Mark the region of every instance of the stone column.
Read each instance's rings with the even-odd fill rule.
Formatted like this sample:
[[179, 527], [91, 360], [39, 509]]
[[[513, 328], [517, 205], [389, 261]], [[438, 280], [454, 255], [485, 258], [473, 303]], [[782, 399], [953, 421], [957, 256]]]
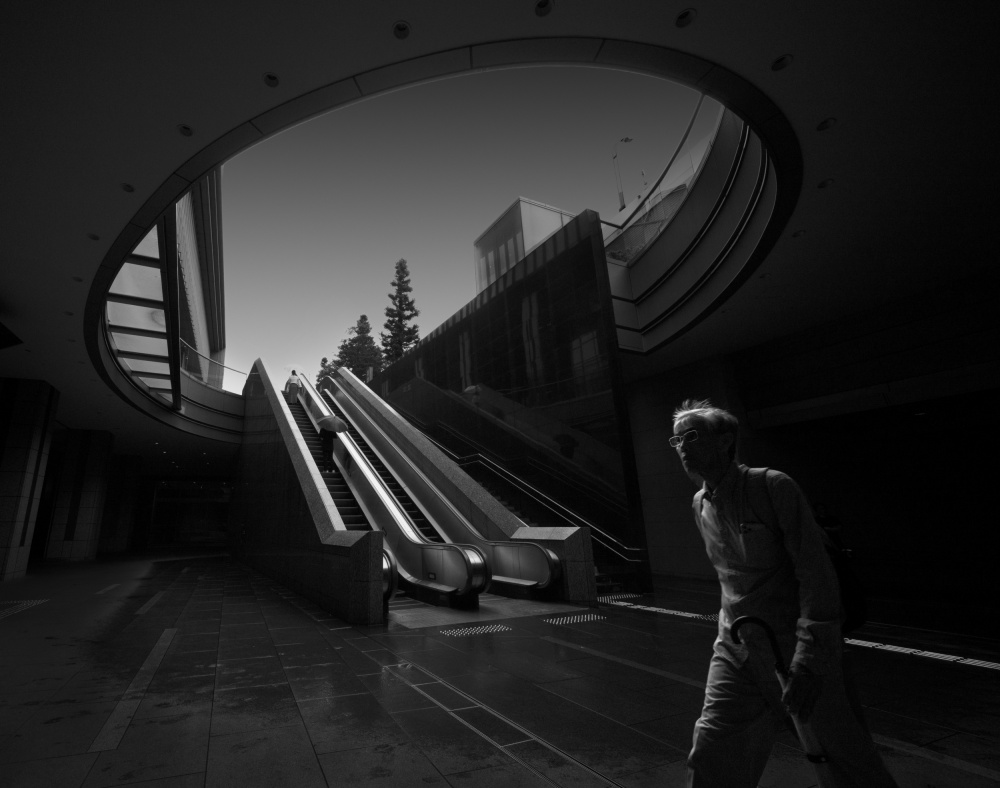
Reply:
[[32, 380], [1, 379], [0, 384], [0, 581], [19, 579], [25, 575], [48, 461], [53, 421], [59, 397], [58, 392], [45, 382]]
[[77, 561], [90, 560], [96, 557], [103, 515], [113, 441], [113, 434], [103, 431], [69, 430], [59, 434], [57, 460], [59, 469], [52, 510], [52, 518], [45, 558]]

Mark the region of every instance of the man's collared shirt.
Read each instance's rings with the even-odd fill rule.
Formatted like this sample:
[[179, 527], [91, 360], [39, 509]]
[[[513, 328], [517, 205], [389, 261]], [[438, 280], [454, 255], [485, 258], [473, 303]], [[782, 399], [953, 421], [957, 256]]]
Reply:
[[743, 664], [750, 651], [770, 655], [770, 646], [760, 629], [751, 625], [739, 631], [747, 646], [734, 644], [730, 632], [731, 622], [742, 615], [757, 616], [772, 626], [787, 661], [820, 674], [827, 672], [841, 648], [839, 591], [835, 572], [826, 551], [823, 534], [798, 486], [788, 475], [768, 470], [765, 480], [767, 495], [749, 489], [747, 466], [733, 464], [713, 492], [705, 486], [693, 498], [694, 515], [711, 561], [718, 574], [723, 597], [716, 651], [737, 664]]

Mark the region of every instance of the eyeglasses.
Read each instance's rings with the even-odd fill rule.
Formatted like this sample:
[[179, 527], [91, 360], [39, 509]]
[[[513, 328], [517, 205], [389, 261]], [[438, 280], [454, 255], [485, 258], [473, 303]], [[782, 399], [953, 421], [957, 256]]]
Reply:
[[685, 442], [692, 442], [697, 441], [699, 436], [697, 430], [690, 430], [680, 435], [676, 435], [669, 438], [668, 442], [670, 446], [675, 448], [681, 445]]

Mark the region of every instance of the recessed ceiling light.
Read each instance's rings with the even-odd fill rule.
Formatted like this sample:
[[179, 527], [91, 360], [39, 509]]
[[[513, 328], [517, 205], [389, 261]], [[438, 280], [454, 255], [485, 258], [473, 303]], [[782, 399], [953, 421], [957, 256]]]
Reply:
[[189, 137], [193, 135], [194, 131], [189, 125], [183, 124], [179, 124], [176, 128], [179, 133], [183, 136]]
[[834, 127], [837, 123], [837, 119], [833, 117], [828, 117], [819, 123], [816, 127], [817, 131], [825, 131], [830, 129]]
[[272, 72], [268, 72], [263, 74], [262, 79], [265, 85], [269, 87], [277, 87], [280, 81], [278, 75]]
[[100, 236], [94, 233], [87, 233], [87, 238], [93, 241], [97, 241], [100, 240]]
[[697, 11], [691, 7], [682, 11], [677, 17], [674, 24], [679, 28], [683, 28], [691, 24], [695, 19], [697, 15]]
[[537, 16], [542, 17], [547, 16], [552, 11], [554, 4], [554, 0], [538, 0], [535, 7], [535, 12]]
[[771, 69], [774, 71], [779, 71], [788, 67], [793, 62], [793, 56], [790, 54], [785, 54], [775, 59], [771, 64]]
[[407, 21], [399, 20], [393, 26], [393, 35], [400, 40], [405, 39], [409, 36], [411, 31], [410, 25]]

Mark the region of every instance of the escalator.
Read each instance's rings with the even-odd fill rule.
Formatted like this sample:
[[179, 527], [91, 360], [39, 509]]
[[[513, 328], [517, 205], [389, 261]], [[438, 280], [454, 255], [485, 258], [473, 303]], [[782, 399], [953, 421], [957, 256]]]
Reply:
[[350, 434], [364, 454], [387, 477], [385, 483], [406, 492], [400, 502], [425, 539], [439, 538], [443, 543], [472, 545], [485, 556], [497, 590], [519, 595], [539, 591], [555, 585], [561, 576], [560, 560], [551, 549], [527, 539], [488, 540], [468, 518], [469, 501], [454, 497], [456, 489], [451, 479], [431, 478], [433, 473], [440, 470], [401, 429], [409, 429], [409, 425], [346, 369], [340, 368], [324, 387], [324, 404], [350, 425]]
[[[338, 469], [332, 472], [322, 471], [322, 477], [336, 507], [348, 530], [372, 530], [372, 526], [343, 475]], [[304, 406], [298, 401], [288, 406], [318, 468], [322, 466], [320, 439], [311, 422]]]
[[[364, 438], [356, 427], [352, 425], [331, 397], [323, 397], [333, 413], [349, 424], [348, 433], [361, 450], [371, 466], [380, 477], [406, 513], [425, 541], [440, 544], [446, 541], [423, 513], [407, 492]], [[303, 408], [303, 418], [307, 418]]]
[[[334, 442], [334, 472], [318, 472], [336, 508], [341, 527], [346, 530], [377, 530], [382, 532], [385, 552], [398, 573], [399, 586], [414, 597], [433, 604], [446, 604], [458, 607], [477, 607], [479, 595], [489, 586], [491, 575], [484, 553], [474, 545], [446, 541], [423, 516], [403, 488], [387, 469], [376, 470], [370, 457], [376, 458], [359, 434], [357, 439], [349, 432], [339, 434]], [[306, 380], [295, 401], [289, 405], [289, 411], [318, 471], [322, 464], [320, 442], [317, 425], [320, 419], [334, 414], [330, 406]]]

